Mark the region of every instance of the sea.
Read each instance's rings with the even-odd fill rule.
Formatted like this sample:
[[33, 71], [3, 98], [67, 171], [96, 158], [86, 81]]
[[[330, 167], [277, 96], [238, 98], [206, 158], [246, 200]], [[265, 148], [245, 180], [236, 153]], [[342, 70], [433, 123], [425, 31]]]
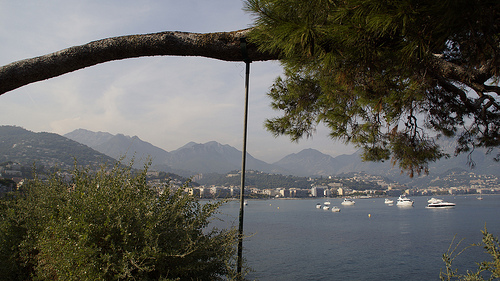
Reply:
[[[445, 269], [445, 264], [442, 259], [444, 253], [454, 251], [455, 255], [471, 244], [481, 242], [482, 235], [481, 230], [487, 228], [489, 232], [500, 238], [500, 195], [483, 196], [483, 200], [478, 200], [476, 196], [439, 196], [435, 197], [457, 204], [453, 209], [426, 209], [428, 197], [409, 197], [415, 202], [413, 207], [402, 207], [385, 205], [383, 198], [355, 199], [355, 206], [342, 206], [340, 198], [330, 199], [291, 199], [249, 200], [244, 210], [244, 223], [243, 258], [246, 265], [252, 269], [246, 277], [250, 280], [439, 280], [440, 271]], [[477, 269], [476, 262], [490, 259], [482, 247], [471, 247], [456, 256], [453, 263], [460, 273]], [[230, 201], [220, 208], [218, 227], [238, 226], [239, 201]], [[317, 203], [323, 204], [330, 200], [331, 206], [340, 206], [340, 213], [316, 208]]]

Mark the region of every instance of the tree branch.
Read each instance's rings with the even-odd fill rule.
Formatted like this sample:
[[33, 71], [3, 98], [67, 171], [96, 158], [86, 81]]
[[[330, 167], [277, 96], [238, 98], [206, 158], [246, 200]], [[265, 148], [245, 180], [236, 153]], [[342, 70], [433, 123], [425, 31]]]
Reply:
[[[104, 39], [77, 46], [72, 47], [53, 53], [42, 56], [19, 61], [0, 67], [0, 95], [15, 89], [34, 82], [40, 81], [98, 64], [111, 61], [146, 56], [199, 56], [227, 61], [244, 61], [240, 46], [240, 39], [246, 37], [250, 29], [236, 31], [211, 33], [163, 32], [148, 34], [123, 36]], [[258, 51], [256, 46], [249, 43], [247, 47], [248, 58], [253, 61], [277, 60], [279, 56]]]
[[489, 85], [485, 85], [484, 88], [485, 92], [492, 92], [498, 94], [496, 95], [500, 95], [500, 88], [499, 86]]
[[458, 81], [470, 86], [473, 88], [472, 84], [477, 87], [483, 88], [485, 81], [492, 77], [491, 73], [489, 73], [490, 68], [486, 67], [479, 69], [470, 69], [443, 59], [441, 55], [434, 55], [429, 58], [430, 67], [436, 75], [444, 78], [453, 80]]

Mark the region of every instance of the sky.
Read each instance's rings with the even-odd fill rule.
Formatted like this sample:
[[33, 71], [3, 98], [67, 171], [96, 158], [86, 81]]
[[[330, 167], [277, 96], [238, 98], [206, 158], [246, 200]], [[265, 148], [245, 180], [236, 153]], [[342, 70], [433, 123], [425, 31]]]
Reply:
[[[186, 57], [158, 56], [129, 59], [105, 63], [19, 88], [0, 96], [0, 125], [16, 125], [35, 132], [50, 132], [62, 135], [79, 128], [138, 137], [143, 140], [168, 151], [176, 150], [189, 142], [203, 143], [214, 141], [242, 150], [245, 83], [245, 63], [227, 62], [200, 57]], [[109, 37], [170, 31], [179, 31], [203, 33], [223, 31], [232, 31], [251, 27], [253, 16], [243, 11], [243, 2], [239, 0], [145, 0], [141, 1], [121, 0], [85, 0], [32, 0], [0, 0], [0, 65], [5, 65], [15, 61], [47, 54], [70, 47]], [[269, 163], [275, 162], [289, 154], [312, 148], [332, 156], [354, 153], [355, 148], [330, 139], [326, 128], [319, 126], [312, 138], [292, 142], [285, 136], [275, 137], [263, 127], [265, 120], [281, 115], [270, 107], [271, 100], [266, 95], [275, 78], [282, 74], [282, 69], [279, 62], [252, 62], [250, 69], [248, 132], [247, 150], [252, 156]]]

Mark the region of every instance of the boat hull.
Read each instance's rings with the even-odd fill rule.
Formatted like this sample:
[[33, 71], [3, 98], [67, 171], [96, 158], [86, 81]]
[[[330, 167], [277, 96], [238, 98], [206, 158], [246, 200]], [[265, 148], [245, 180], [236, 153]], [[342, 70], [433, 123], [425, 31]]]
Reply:
[[442, 202], [440, 203], [428, 204], [426, 207], [426, 208], [431, 209], [446, 209], [453, 208], [457, 205], [453, 203]]

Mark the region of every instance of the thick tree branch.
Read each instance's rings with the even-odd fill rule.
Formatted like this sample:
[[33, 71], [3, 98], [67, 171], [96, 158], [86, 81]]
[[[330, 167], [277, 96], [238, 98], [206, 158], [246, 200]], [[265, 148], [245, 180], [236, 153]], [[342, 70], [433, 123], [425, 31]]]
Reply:
[[437, 76], [461, 82], [465, 84], [470, 85], [480, 86], [481, 88], [485, 81], [486, 81], [493, 76], [489, 71], [490, 69], [489, 67], [485, 67], [478, 69], [474, 69], [466, 68], [462, 66], [448, 61], [442, 58], [443, 57], [438, 55], [434, 55], [430, 57], [430, 68], [435, 74]]
[[[199, 56], [227, 61], [244, 61], [240, 46], [240, 39], [246, 37], [250, 29], [238, 30], [240, 31], [210, 33], [164, 32], [149, 34], [114, 37], [91, 42], [83, 45], [71, 47], [60, 51], [42, 56], [19, 61], [0, 67], [0, 95], [15, 89], [31, 83], [44, 80], [87, 67], [106, 62], [137, 57], [150, 56]], [[259, 52], [255, 45], [248, 44], [247, 48], [249, 60], [255, 61], [276, 60], [278, 56], [270, 54]]]

